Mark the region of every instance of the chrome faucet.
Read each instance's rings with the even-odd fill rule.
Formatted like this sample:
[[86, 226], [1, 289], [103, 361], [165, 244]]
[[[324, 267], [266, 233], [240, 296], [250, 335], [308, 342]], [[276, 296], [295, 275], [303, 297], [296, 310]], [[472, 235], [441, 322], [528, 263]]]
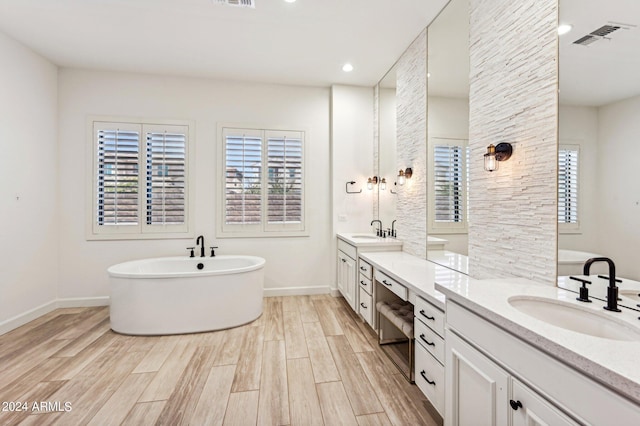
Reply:
[[583, 268], [583, 275], [589, 275], [590, 268], [593, 263], [600, 262], [607, 262], [609, 269], [608, 279], [609, 277], [609, 285], [607, 289], [607, 305], [603, 308], [610, 311], [618, 312], [622, 311], [617, 307], [618, 293], [618, 288], [616, 285], [615, 270], [615, 266], [614, 262], [610, 259], [605, 257], [598, 257], [596, 258], [591, 258], [586, 261]]
[[373, 226], [374, 222], [378, 222], [379, 224], [379, 228], [377, 228], [376, 236], [382, 236], [382, 228], [383, 226], [381, 221], [379, 220], [372, 220], [370, 224], [370, 226]]
[[205, 257], [205, 247], [204, 238], [201, 234], [199, 237], [198, 235], [196, 242], [196, 246], [200, 245], [200, 257]]

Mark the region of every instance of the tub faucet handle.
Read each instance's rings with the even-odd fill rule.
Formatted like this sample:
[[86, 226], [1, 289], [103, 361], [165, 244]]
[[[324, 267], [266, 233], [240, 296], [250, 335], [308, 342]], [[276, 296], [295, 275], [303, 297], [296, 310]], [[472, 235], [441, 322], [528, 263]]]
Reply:
[[214, 257], [215, 257], [215, 250], [213, 250], [219, 248], [216, 246], [212, 246], [210, 247], [211, 251], [211, 255], [209, 256]]
[[188, 256], [192, 258], [195, 257], [194, 251], [195, 249], [195, 247], [187, 247], [187, 250], [190, 250], [190, 256]]

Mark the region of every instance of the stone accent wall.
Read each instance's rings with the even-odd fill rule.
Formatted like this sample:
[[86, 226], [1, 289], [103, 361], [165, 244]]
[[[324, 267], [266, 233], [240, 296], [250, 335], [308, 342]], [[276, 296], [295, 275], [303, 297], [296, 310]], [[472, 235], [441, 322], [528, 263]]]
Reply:
[[[469, 271], [472, 278], [522, 277], [553, 285], [556, 281], [557, 225], [557, 32], [558, 0], [471, 0], [470, 34], [470, 200], [469, 251]], [[483, 170], [483, 156], [488, 145], [504, 141], [512, 143], [514, 151], [510, 161], [500, 163], [500, 170], [490, 173]]]
[[398, 186], [396, 222], [397, 237], [403, 241], [403, 251], [426, 259], [427, 222], [427, 105], [427, 33], [426, 28], [413, 42], [398, 61], [396, 97], [397, 103], [397, 171], [409, 167], [413, 168], [413, 177], [403, 186]]

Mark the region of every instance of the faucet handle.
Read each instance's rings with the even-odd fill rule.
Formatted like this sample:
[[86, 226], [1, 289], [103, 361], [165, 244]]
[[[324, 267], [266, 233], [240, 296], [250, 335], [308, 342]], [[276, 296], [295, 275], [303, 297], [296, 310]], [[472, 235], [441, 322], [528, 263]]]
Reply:
[[194, 251], [195, 247], [188, 247], [185, 249], [190, 250], [190, 256], [188, 256], [192, 258], [195, 257]]
[[213, 250], [219, 248], [216, 246], [211, 246], [210, 249], [211, 249], [211, 253], [210, 257], [215, 257], [215, 250]]

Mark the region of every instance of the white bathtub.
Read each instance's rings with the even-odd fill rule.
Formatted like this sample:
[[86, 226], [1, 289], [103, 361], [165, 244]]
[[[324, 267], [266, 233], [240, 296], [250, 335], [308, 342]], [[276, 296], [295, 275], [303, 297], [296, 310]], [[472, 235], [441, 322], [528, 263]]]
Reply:
[[263, 289], [263, 269], [265, 262], [263, 258], [251, 256], [219, 256], [202, 258], [176, 257], [156, 258], [131, 261], [108, 267], [111, 290], [110, 313], [111, 327], [115, 332], [134, 335], [159, 335], [201, 332], [230, 328], [248, 323], [258, 318], [262, 313]]

